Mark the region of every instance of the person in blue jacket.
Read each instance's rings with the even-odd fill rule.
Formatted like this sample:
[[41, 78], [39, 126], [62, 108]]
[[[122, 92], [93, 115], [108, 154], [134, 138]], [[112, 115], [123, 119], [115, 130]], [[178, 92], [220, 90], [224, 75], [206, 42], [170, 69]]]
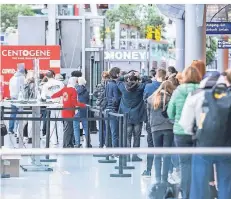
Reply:
[[[143, 94], [145, 86], [145, 83], [141, 83], [139, 82], [139, 78], [137, 73], [132, 72], [126, 77], [124, 82], [120, 81], [118, 81], [118, 87], [122, 95], [120, 104], [119, 109], [119, 113], [123, 114], [126, 113], [128, 114], [128, 124], [127, 128], [128, 138], [128, 147], [131, 147], [131, 144], [132, 134], [134, 139], [133, 146], [134, 147], [140, 147], [140, 139], [142, 128], [142, 123], [147, 120], [146, 119], [147, 115], [146, 116], [145, 104], [143, 100]], [[141, 161], [143, 160], [136, 155], [132, 155], [132, 161]]]
[[[152, 78], [152, 82], [148, 84], [146, 84], [143, 95], [143, 99], [147, 108], [147, 98], [151, 96], [159, 87], [166, 77], [166, 70], [161, 68], [159, 68], [155, 71], [151, 71]], [[151, 177], [151, 170], [153, 166], [154, 156], [155, 155], [149, 154], [147, 156], [147, 165], [146, 169], [142, 174], [143, 177]], [[147, 120], [146, 123], [147, 139], [148, 147], [154, 147], [154, 143], [153, 141], [151, 129], [150, 125], [150, 121]]]
[[[114, 67], [110, 69], [109, 74], [110, 78], [107, 82], [106, 89], [105, 87], [106, 99], [106, 108], [105, 108], [107, 111], [117, 113], [119, 108], [120, 101], [121, 95], [119, 90], [117, 86], [117, 80], [119, 76], [120, 72], [120, 70], [118, 67]], [[119, 147], [119, 143], [118, 126], [118, 121], [116, 117], [112, 116], [110, 116], [110, 123], [109, 121], [111, 135], [112, 141], [112, 147]]]
[[[78, 101], [85, 104], [89, 104], [89, 93], [86, 87], [86, 81], [84, 77], [78, 77], [78, 84], [76, 87], [76, 88], [78, 95]], [[81, 147], [80, 140], [80, 121], [74, 121], [73, 123], [75, 142], [75, 148], [79, 148]], [[87, 108], [79, 108], [75, 117], [86, 118], [87, 116]], [[87, 141], [88, 137], [88, 132], [89, 134], [88, 127], [88, 121], [86, 120], [82, 120], [81, 122], [85, 133], [86, 139]], [[91, 147], [91, 143], [90, 146], [88, 147]]]

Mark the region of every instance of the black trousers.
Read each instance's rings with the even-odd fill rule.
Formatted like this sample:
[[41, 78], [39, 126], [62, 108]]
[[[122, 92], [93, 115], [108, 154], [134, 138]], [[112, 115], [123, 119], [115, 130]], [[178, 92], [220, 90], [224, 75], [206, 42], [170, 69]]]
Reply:
[[74, 136], [73, 121], [64, 121], [63, 124], [63, 148], [72, 148], [74, 145]]

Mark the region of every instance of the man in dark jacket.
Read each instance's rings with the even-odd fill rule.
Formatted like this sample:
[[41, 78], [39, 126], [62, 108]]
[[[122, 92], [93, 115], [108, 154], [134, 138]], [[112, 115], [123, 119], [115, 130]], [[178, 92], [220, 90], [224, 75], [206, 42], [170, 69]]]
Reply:
[[[147, 84], [145, 87], [143, 97], [143, 98], [146, 104], [147, 102], [147, 98], [151, 96], [159, 87], [164, 80], [166, 75], [166, 71], [164, 69], [160, 68], [156, 71], [151, 72], [152, 76], [152, 83]], [[148, 154], [147, 157], [147, 169], [143, 172], [142, 176], [147, 177], [151, 177], [151, 170], [153, 165], [154, 155], [150, 154]], [[151, 129], [150, 125], [150, 121], [147, 120], [146, 123], [147, 139], [148, 147], [154, 147], [154, 146]]]
[[[147, 120], [146, 119], [147, 115], [146, 114], [145, 105], [143, 99], [142, 99], [145, 86], [145, 83], [139, 83], [139, 79], [136, 74], [132, 73], [134, 74], [129, 75], [126, 81], [124, 82], [118, 82], [118, 87], [122, 95], [119, 109], [119, 113], [128, 113], [128, 124], [127, 128], [128, 138], [128, 147], [132, 147], [131, 146], [132, 133], [134, 137], [133, 147], [140, 147], [140, 139], [142, 128], [142, 123]], [[141, 161], [143, 160], [136, 155], [132, 155], [132, 161]]]
[[[109, 72], [110, 80], [108, 80], [105, 92], [106, 92], [106, 97], [107, 101], [106, 106], [106, 110], [108, 110], [112, 112], [118, 112], [118, 110], [120, 102], [121, 95], [119, 90], [117, 86], [117, 81], [116, 81], [119, 75], [120, 71], [120, 69], [116, 67], [113, 67]], [[110, 116], [111, 117], [110, 124], [110, 128], [112, 139], [112, 145], [113, 147], [117, 147], [119, 146], [118, 129], [118, 122], [116, 117]]]

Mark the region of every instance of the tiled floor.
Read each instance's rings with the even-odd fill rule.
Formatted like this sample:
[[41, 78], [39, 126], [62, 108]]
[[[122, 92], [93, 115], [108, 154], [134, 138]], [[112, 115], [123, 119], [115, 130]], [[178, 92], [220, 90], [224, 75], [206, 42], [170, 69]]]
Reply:
[[[57, 156], [57, 163], [49, 164], [54, 168], [54, 172], [23, 172], [21, 169], [19, 178], [1, 179], [1, 199], [110, 199], [146, 199], [149, 188], [153, 181], [153, 179], [142, 178], [141, 174], [145, 168], [146, 160], [146, 156], [142, 156], [144, 161], [140, 163], [130, 163], [135, 166], [135, 170], [125, 170], [124, 173], [131, 173], [133, 177], [127, 178], [111, 178], [109, 174], [119, 172], [113, 168], [119, 163], [113, 164], [102, 164], [98, 163], [98, 160], [103, 158], [96, 158], [92, 156], [75, 156]], [[92, 135], [92, 140], [93, 146], [98, 146], [98, 138], [96, 135]], [[21, 163], [28, 164], [28, 157], [24, 157]], [[146, 147], [146, 138], [142, 138], [142, 145]], [[8, 138], [6, 138], [6, 145], [12, 145]], [[14, 143], [15, 138], [13, 138]]]

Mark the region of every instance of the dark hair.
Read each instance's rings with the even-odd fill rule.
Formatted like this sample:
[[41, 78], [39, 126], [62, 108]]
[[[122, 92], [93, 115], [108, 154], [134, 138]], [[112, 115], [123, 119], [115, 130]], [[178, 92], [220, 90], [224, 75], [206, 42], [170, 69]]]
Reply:
[[44, 74], [39, 74], [39, 78], [41, 81], [44, 77]]
[[66, 73], [62, 73], [64, 74], [61, 74], [64, 80], [66, 79]]
[[55, 76], [55, 72], [53, 70], [49, 70], [53, 75], [54, 76]]
[[27, 69], [24, 70], [25, 75], [29, 74], [28, 73]]
[[156, 75], [156, 71], [157, 70], [153, 69], [150, 71], [150, 75], [153, 77], [157, 76]]
[[120, 68], [116, 67], [114, 67], [110, 69], [109, 74], [110, 78], [115, 79], [117, 79], [120, 72]]
[[174, 68], [176, 67], [170, 66], [167, 68], [167, 71], [171, 73], [172, 74], [176, 73], [177, 74], [178, 73], [176, 69]]
[[74, 71], [71, 73], [71, 77], [82, 77], [82, 72], [80, 71]]
[[138, 79], [138, 77], [133, 74], [128, 77], [129, 81], [137, 81]]

